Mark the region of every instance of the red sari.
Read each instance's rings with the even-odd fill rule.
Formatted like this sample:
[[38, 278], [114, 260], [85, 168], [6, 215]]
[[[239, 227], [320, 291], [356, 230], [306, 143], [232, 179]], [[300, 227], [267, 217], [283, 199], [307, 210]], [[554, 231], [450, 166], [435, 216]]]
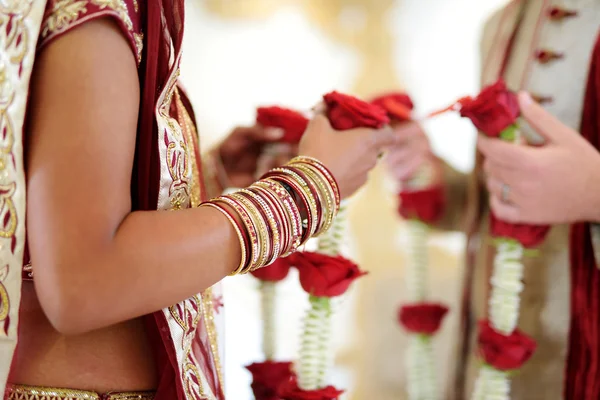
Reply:
[[[202, 180], [202, 170], [194, 117], [188, 100], [178, 86], [184, 15], [183, 0], [48, 0], [21, 0], [0, 3], [0, 56], [9, 55], [8, 80], [0, 72], [0, 142], [4, 154], [9, 154], [10, 164], [0, 163], [0, 172], [6, 172], [0, 183], [0, 219], [5, 222], [0, 233], [0, 259], [6, 266], [0, 269], [0, 326], [4, 327], [0, 340], [0, 393], [4, 393], [4, 387], [16, 341], [20, 295], [20, 270], [26, 250], [25, 235], [25, 189], [22, 145], [27, 92], [35, 55], [54, 39], [80, 25], [97, 18], [110, 18], [116, 21], [126, 39], [138, 64], [141, 94], [139, 121], [131, 186], [133, 210], [175, 210], [197, 206], [206, 196]], [[218, 308], [212, 300], [216, 289], [212, 288], [189, 299], [145, 317], [147, 332], [155, 350], [159, 377], [156, 400], [219, 400], [224, 398], [216, 324]]]

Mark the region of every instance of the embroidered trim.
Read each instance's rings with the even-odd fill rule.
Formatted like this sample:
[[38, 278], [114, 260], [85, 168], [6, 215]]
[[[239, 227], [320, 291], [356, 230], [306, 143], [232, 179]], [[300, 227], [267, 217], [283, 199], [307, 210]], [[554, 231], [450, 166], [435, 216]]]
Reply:
[[[140, 32], [135, 32], [133, 22], [130, 16], [126, 2], [123, 0], [58, 0], [52, 3], [51, 11], [46, 15], [43, 24], [41, 34], [42, 39], [47, 40], [87, 21], [101, 16], [112, 15], [118, 18], [127, 30], [130, 36], [129, 40], [135, 48], [136, 58], [139, 66], [143, 48], [143, 34]], [[98, 10], [89, 10], [89, 6], [94, 6]], [[134, 9], [139, 8], [134, 5]], [[89, 15], [84, 15], [89, 12]]]
[[62, 0], [54, 2], [51, 13], [46, 17], [42, 28], [41, 35], [42, 38], [46, 37], [54, 33], [63, 31], [64, 30], [78, 19], [81, 14], [87, 12], [87, 0]]
[[153, 400], [155, 396], [155, 392], [148, 391], [146, 392], [114, 392], [103, 395], [94, 392], [70, 389], [31, 386], [23, 385], [8, 385], [4, 398], [6, 400]]
[[45, 1], [21, 0], [19, 1], [0, 1], [0, 133], [0, 211], [0, 360], [0, 393], [4, 393], [5, 386], [16, 344], [21, 290], [21, 272], [25, 241], [25, 179], [22, 140], [29, 84], [35, 57], [35, 48], [43, 18]]
[[142, 60], [143, 44], [143, 40], [144, 36], [143, 33], [134, 33], [133, 35], [135, 43], [136, 49], [136, 53], [138, 65], [140, 64]]

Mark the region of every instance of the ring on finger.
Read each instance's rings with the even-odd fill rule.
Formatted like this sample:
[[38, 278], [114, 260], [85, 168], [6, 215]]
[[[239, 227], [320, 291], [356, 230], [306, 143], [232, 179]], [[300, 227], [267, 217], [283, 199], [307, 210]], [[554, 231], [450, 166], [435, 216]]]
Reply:
[[501, 189], [501, 198], [502, 202], [507, 203], [509, 202], [510, 190], [510, 186], [507, 184], [503, 183]]

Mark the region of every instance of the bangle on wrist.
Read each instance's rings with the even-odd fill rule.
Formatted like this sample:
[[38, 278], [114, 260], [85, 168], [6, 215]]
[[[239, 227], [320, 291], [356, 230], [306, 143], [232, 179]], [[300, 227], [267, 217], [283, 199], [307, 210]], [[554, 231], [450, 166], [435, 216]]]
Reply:
[[[289, 255], [311, 238], [327, 230], [331, 225], [339, 209], [340, 197], [337, 183], [328, 169], [317, 160], [306, 157], [298, 157], [284, 167], [271, 170], [249, 187], [201, 204], [218, 210], [227, 217], [235, 230], [240, 242], [242, 257], [240, 264], [230, 275], [243, 274], [273, 263], [277, 258]], [[303, 222], [303, 213], [307, 216]]]

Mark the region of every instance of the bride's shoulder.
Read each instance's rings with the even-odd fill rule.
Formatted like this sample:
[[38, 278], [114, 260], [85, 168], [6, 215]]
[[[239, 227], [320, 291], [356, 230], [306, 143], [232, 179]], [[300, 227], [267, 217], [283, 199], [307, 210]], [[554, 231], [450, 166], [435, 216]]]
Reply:
[[99, 18], [113, 18], [130, 44], [138, 63], [141, 61], [143, 45], [143, 24], [142, 17], [144, 13], [145, 0], [48, 0], [40, 33], [39, 48], [41, 48], [59, 36], [89, 21]]

